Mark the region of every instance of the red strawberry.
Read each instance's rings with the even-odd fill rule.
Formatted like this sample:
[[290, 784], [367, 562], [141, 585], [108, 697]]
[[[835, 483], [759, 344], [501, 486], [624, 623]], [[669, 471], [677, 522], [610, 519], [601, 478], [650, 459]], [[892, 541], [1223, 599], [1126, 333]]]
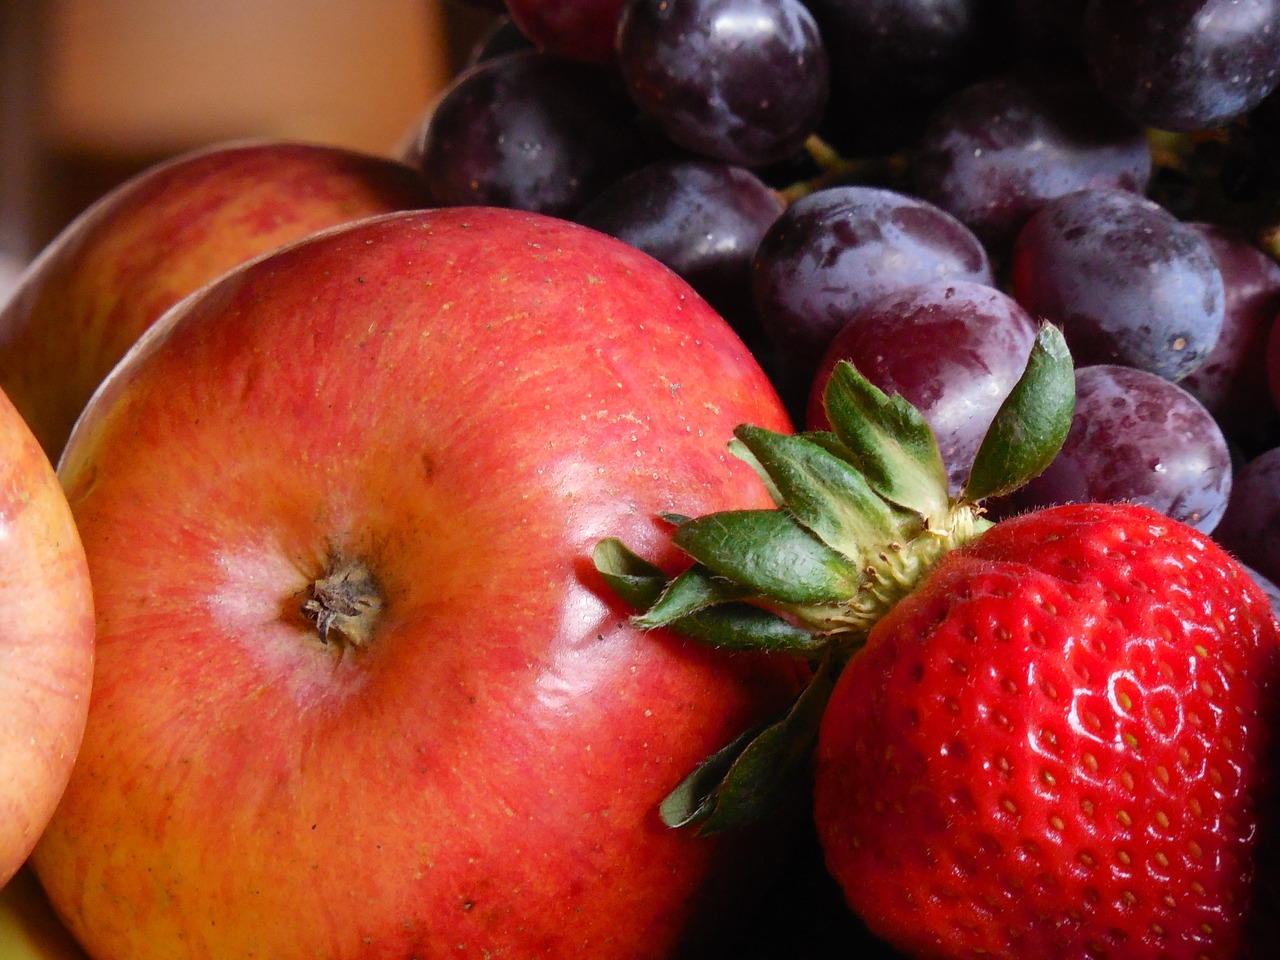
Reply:
[[1059, 332], [1043, 328], [1022, 377], [995, 419], [959, 497], [951, 498], [937, 442], [917, 410], [877, 390], [848, 365], [837, 367], [824, 393], [831, 432], [787, 436], [740, 426], [735, 448], [768, 483], [778, 509], [677, 518], [673, 540], [695, 563], [672, 579], [609, 540], [597, 548], [597, 567], [624, 598], [646, 612], [637, 620], [719, 645], [790, 651], [811, 661], [815, 678], [786, 716], [718, 751], [673, 791], [661, 811], [666, 822], [712, 832], [755, 818], [792, 793], [816, 752], [814, 816], [829, 868], [868, 927], [902, 951], [931, 960], [1234, 960], [1280, 953], [1276, 785], [1273, 773], [1280, 747], [1280, 630], [1266, 597], [1245, 570], [1203, 534], [1144, 507], [1088, 504], [1029, 513], [994, 526], [982, 515], [981, 499], [1009, 492], [1050, 462], [1072, 422], [1074, 373]]
[[1280, 673], [1280, 644], [1268, 601], [1237, 564], [1205, 536], [1140, 506], [1080, 505], [1030, 514], [999, 525], [949, 556], [872, 630], [866, 646], [843, 671], [822, 721], [817, 757], [815, 816], [830, 869], [870, 929], [917, 957], [1237, 958], [1242, 955], [1267, 743]]

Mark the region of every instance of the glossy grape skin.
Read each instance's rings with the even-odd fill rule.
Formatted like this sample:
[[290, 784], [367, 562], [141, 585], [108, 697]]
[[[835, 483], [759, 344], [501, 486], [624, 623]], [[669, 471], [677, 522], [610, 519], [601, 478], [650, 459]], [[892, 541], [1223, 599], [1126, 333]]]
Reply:
[[882, 188], [863, 186], [842, 186], [819, 190], [792, 203], [762, 237], [752, 269], [752, 291], [762, 326], [787, 363], [809, 379], [833, 337], [862, 306], [889, 292], [933, 280], [953, 279], [995, 284], [989, 258], [978, 238], [954, 217], [920, 199]]
[[1118, 363], [1143, 369], [1176, 382], [1202, 364], [1217, 341], [1223, 321], [1225, 292], [1222, 275], [1205, 240], [1156, 203], [1124, 190], [1093, 189], [1074, 192], [1046, 203], [1021, 229], [1013, 247], [1011, 283], [1012, 294], [1029, 312], [1060, 325], [1077, 365]]
[[521, 31], [540, 48], [567, 58], [600, 64], [612, 63], [614, 56], [614, 41], [620, 14], [626, 0], [506, 0], [506, 9]]
[[438, 206], [483, 205], [513, 208], [559, 216], [570, 214], [606, 185], [643, 163], [654, 149], [636, 111], [610, 71], [538, 51], [512, 53], [487, 60], [460, 74], [443, 93], [424, 123], [409, 161], [421, 167]]
[[1219, 126], [1246, 113], [1280, 83], [1280, 0], [1088, 0], [1081, 36], [1081, 48], [1099, 88], [1141, 124], [1168, 130], [1193, 131]]
[[747, 169], [713, 161], [671, 160], [654, 162], [622, 178], [596, 196], [575, 218], [578, 222], [605, 232], [653, 256], [685, 279], [732, 324], [754, 350], [763, 346], [749, 294], [750, 267], [759, 241], [785, 208], [781, 197]]
[[1000, 513], [1011, 507], [1022, 510], [1066, 503], [1097, 502], [1138, 502], [1208, 534], [1213, 530], [1225, 511], [1232, 484], [1232, 461], [1225, 437], [1210, 413], [1184, 389], [1152, 373], [1117, 365], [1095, 365], [1076, 369], [1076, 404], [1071, 428], [1060, 452], [1046, 470], [1010, 497]]
[[822, 136], [848, 156], [870, 155], [900, 149], [914, 141], [933, 107], [944, 97], [979, 78], [994, 73], [1012, 61], [1014, 49], [1002, 28], [1002, 19], [993, 0], [807, 0], [827, 45], [831, 69], [831, 99], [820, 128]]
[[1052, 76], [1024, 74], [1003, 76], [981, 81], [952, 95], [934, 110], [916, 148], [911, 169], [915, 193], [956, 215], [991, 249], [1006, 252], [1024, 222], [1048, 200], [1084, 188], [1107, 187], [1143, 193], [1150, 179], [1152, 163], [1145, 131], [1120, 113], [1083, 78], [1074, 75]]
[[816, 23], [800, 0], [633, 0], [624, 9], [617, 35], [618, 64], [633, 100], [672, 141], [701, 156], [743, 166], [761, 166], [781, 160], [798, 149], [817, 127], [828, 96], [828, 61]]
[[1011, 298], [993, 287], [969, 281], [936, 281], [892, 292], [860, 308], [831, 342], [812, 384], [806, 420], [809, 429], [828, 429], [828, 422], [820, 399], [831, 370], [839, 360], [848, 360], [871, 382], [888, 394], [899, 393], [917, 408], [936, 434], [952, 491], [962, 488], [980, 443], [997, 410], [1024, 371], [1039, 324]]
[[1179, 382], [1213, 414], [1230, 440], [1246, 449], [1254, 448], [1273, 434], [1280, 417], [1268, 386], [1267, 361], [1268, 337], [1280, 308], [1280, 265], [1253, 243], [1249, 236], [1239, 229], [1204, 223], [1193, 223], [1188, 225], [1207, 241], [1222, 274], [1225, 292], [1223, 325], [1218, 340], [1203, 364]]
[[1233, 488], [1227, 509], [1214, 533], [1214, 538], [1242, 562], [1273, 582], [1280, 583], [1280, 446], [1260, 454], [1236, 470]]

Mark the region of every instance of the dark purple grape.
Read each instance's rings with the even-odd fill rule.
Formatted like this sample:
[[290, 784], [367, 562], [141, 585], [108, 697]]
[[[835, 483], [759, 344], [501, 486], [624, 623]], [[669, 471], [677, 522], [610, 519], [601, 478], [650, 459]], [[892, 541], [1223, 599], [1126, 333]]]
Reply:
[[820, 399], [831, 370], [840, 359], [849, 361], [869, 380], [888, 394], [898, 393], [918, 408], [936, 435], [953, 491], [963, 486], [980, 443], [998, 409], [1024, 371], [1039, 325], [1014, 300], [992, 286], [966, 281], [940, 281], [911, 287], [884, 295], [859, 309], [833, 340], [814, 379], [806, 421], [810, 429], [827, 429], [829, 425]]
[[1273, 582], [1280, 582], [1280, 447], [1266, 451], [1237, 469], [1227, 509], [1213, 535], [1216, 540], [1242, 562]]
[[506, 9], [525, 35], [531, 38], [539, 48], [567, 58], [601, 64], [610, 64], [614, 56], [614, 41], [619, 17], [626, 0], [505, 0]]
[[1280, 83], [1280, 0], [1088, 0], [1080, 44], [1099, 88], [1139, 123], [1168, 130], [1191, 131], [1217, 127], [1248, 112]]
[[618, 62], [629, 92], [636, 103], [672, 141], [704, 157], [749, 167], [770, 164], [794, 153], [815, 130], [828, 98], [828, 70], [826, 53], [813, 18], [799, 0], [633, 0], [624, 8], [617, 35]]
[[1224, 312], [1224, 279], [1205, 240], [1159, 205], [1131, 192], [1093, 188], [1072, 193], [1046, 203], [1022, 228], [1014, 245], [1011, 282], [1013, 295], [1029, 312], [1060, 325], [1077, 365], [1117, 363], [1146, 370], [1175, 381], [1191, 373], [1205, 360], [1220, 334]]
[[1143, 193], [1151, 176], [1151, 155], [1144, 129], [1128, 120], [1081, 76], [1009, 75], [978, 82], [951, 96], [934, 111], [922, 135], [912, 165], [913, 191], [963, 220], [992, 250], [1006, 251], [1025, 221], [1048, 200], [1084, 188], [1107, 187]]
[[841, 186], [816, 191], [794, 202], [772, 225], [758, 246], [752, 272], [752, 288], [760, 323], [786, 363], [807, 383], [831, 340], [864, 305], [889, 292], [933, 280], [957, 279], [993, 285], [994, 281], [987, 253], [976, 237], [954, 217], [920, 199], [886, 189], [863, 186]]
[[679, 160], [656, 162], [627, 175], [596, 196], [575, 218], [578, 222], [605, 232], [653, 256], [685, 279], [734, 326], [753, 349], [761, 348], [761, 338], [751, 302], [749, 282], [752, 259], [762, 237], [784, 209], [782, 198], [748, 169], [711, 161]]
[[1012, 62], [1014, 49], [1003, 32], [1000, 14], [992, 0], [807, 0], [827, 46], [831, 72], [831, 98], [819, 132], [845, 155], [860, 156], [884, 153], [904, 147], [915, 139], [933, 107], [946, 96], [977, 79], [995, 73]]
[[1226, 440], [1211, 414], [1182, 387], [1148, 372], [1116, 365], [1079, 367], [1076, 372], [1076, 406], [1070, 431], [1060, 452], [1048, 468], [993, 511], [998, 513], [1068, 503], [1093, 502], [1138, 502], [1207, 533], [1216, 526], [1226, 508], [1232, 481], [1232, 463]]
[[615, 74], [606, 69], [537, 51], [512, 53], [482, 62], [459, 75], [445, 90], [425, 121], [409, 160], [421, 167], [438, 206], [487, 205], [533, 211], [559, 216], [568, 215], [610, 183], [647, 160], [652, 153], [651, 140]]
[[1252, 448], [1272, 435], [1279, 415], [1269, 389], [1266, 358], [1269, 333], [1280, 310], [1280, 265], [1254, 244], [1248, 235], [1237, 229], [1209, 224], [1196, 223], [1189, 225], [1206, 240], [1222, 273], [1225, 291], [1223, 324], [1218, 340], [1203, 364], [1179, 382], [1215, 416], [1227, 437], [1245, 448]]

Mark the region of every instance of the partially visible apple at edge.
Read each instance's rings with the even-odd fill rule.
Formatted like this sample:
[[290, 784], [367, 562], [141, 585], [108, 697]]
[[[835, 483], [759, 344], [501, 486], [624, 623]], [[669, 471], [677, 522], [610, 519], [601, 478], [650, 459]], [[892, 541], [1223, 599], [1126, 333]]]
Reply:
[[106, 194], [68, 225], [27, 267], [0, 313], [0, 384], [31, 427], [51, 460], [56, 463], [70, 429], [95, 388], [137, 338], [172, 304], [234, 266], [311, 233], [367, 216], [428, 206], [426, 186], [417, 171], [397, 161], [331, 145], [275, 140], [218, 143], [152, 166]]

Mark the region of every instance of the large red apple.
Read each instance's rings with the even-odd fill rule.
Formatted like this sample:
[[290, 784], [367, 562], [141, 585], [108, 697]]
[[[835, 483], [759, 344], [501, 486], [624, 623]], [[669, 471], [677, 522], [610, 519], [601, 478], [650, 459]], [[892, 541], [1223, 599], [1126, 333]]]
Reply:
[[426, 188], [417, 172], [398, 162], [332, 146], [278, 141], [219, 144], [155, 165], [111, 191], [73, 221], [30, 265], [0, 315], [0, 382], [55, 463], [73, 423], [94, 389], [143, 331], [170, 305], [235, 265], [318, 230], [370, 215], [427, 206]]
[[558, 958], [664, 958], [691, 944], [713, 901], [741, 891], [762, 838], [707, 839], [662, 826], [657, 806], [695, 764], [794, 692], [794, 664], [711, 651], [662, 632], [639, 632], [592, 568], [593, 545], [618, 534], [647, 555], [677, 562], [658, 514], [766, 505], [766, 490], [724, 442], [741, 421], [788, 428], [779, 400], [739, 339], [681, 279], [640, 252], [586, 228], [532, 213], [461, 208], [375, 218], [303, 242], [232, 272], [167, 314], [112, 374], [75, 428], [60, 468], [87, 551], [98, 611], [98, 665], [85, 745], [63, 802], [32, 861], [58, 912], [93, 957]]
[[85, 726], [93, 668], [94, 619], [88, 569], [72, 515], [52, 466], [13, 405], [0, 393], [0, 793], [0, 888], [14, 875], [36, 843], [68, 781]]

